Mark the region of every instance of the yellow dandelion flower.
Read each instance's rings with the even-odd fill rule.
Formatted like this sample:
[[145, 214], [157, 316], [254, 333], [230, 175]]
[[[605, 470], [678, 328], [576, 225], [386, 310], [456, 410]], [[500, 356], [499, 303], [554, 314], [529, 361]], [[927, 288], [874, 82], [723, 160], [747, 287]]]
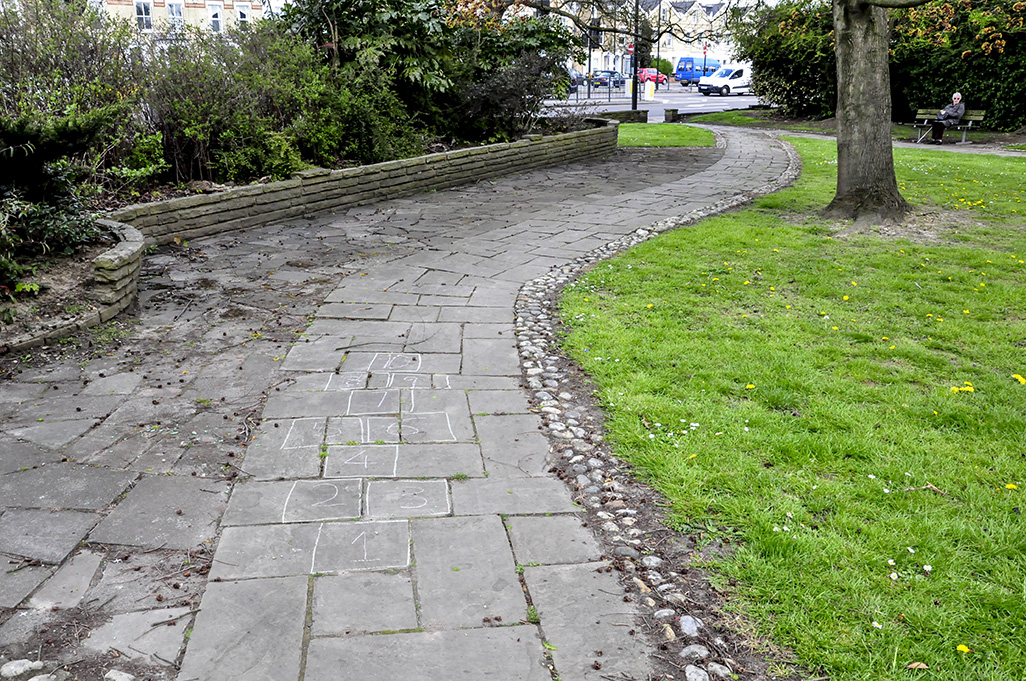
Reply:
[[1013, 483], [1009, 483], [1005, 485], [1005, 489], [1015, 490], [1019, 488]]
[[653, 304], [649, 304], [645, 307], [649, 308], [653, 308], [654, 306]]
[[1019, 374], [1013, 374], [1013, 378], [1017, 380], [1020, 384], [1026, 384], [1026, 378]]
[[832, 329], [836, 331], [837, 329], [838, 331], [838, 327], [837, 326], [833, 326]]
[[747, 384], [746, 387], [746, 389], [754, 389], [756, 385], [752, 384]]
[[963, 644], [959, 644], [956, 649], [960, 652], [965, 653], [971, 652], [969, 651], [971, 650], [967, 646]]
[[770, 289], [771, 291], [775, 291], [775, 287], [771, 286]]
[[848, 301], [849, 300], [849, 296], [846, 295], [842, 297], [844, 301]]
[[786, 305], [786, 309], [791, 309], [791, 305]]

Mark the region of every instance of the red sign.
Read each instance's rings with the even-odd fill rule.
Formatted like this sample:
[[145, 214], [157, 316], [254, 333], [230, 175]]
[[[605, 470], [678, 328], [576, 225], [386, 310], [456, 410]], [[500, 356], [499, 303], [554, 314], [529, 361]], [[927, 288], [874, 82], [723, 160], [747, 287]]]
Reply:
[[634, 50], [634, 44], [629, 44], [627, 48], [628, 55], [629, 54], [633, 54]]

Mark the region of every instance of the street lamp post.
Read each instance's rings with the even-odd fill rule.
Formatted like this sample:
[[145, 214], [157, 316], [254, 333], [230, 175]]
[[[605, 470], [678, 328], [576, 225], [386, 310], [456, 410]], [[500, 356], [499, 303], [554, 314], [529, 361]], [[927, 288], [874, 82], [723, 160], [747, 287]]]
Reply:
[[632, 72], [632, 111], [637, 111], [638, 107], [638, 74], [636, 54], [639, 41], [639, 22], [640, 0], [635, 0], [634, 11], [634, 29], [633, 33], [634, 49], [631, 54]]
[[659, 0], [657, 22], [657, 31], [656, 35], [657, 39], [657, 53], [656, 66], [655, 85], [655, 89], [659, 90], [659, 77], [661, 73], [660, 69], [661, 65], [660, 53], [661, 41], [661, 0]]

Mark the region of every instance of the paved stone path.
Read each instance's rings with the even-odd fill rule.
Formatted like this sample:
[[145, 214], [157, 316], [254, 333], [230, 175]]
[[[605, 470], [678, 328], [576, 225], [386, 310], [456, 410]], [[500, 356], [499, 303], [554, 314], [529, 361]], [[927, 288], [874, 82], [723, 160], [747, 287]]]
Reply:
[[[29, 589], [0, 581], [0, 596], [15, 604], [62, 561], [81, 542], [188, 548], [209, 535], [223, 509], [220, 538], [180, 671], [178, 681], [328, 679], [437, 681], [459, 678], [543, 681], [557, 674], [563, 681], [648, 678], [647, 648], [631, 630], [634, 614], [591, 531], [583, 527], [565, 484], [546, 473], [550, 447], [524, 389], [512, 309], [522, 284], [641, 227], [719, 203], [777, 180], [789, 164], [784, 148], [770, 135], [734, 129], [722, 133], [719, 148], [697, 152], [685, 167], [661, 166], [659, 150], [617, 155], [618, 189], [596, 186], [596, 163], [560, 168], [560, 182], [540, 183], [543, 171], [395, 201], [313, 222], [303, 234], [399, 226], [406, 240], [328, 293], [301, 340], [258, 372], [274, 384], [240, 466], [248, 478], [236, 484], [224, 511], [224, 483], [200, 477], [141, 476], [138, 462], [112, 463], [107, 432], [94, 439], [105, 467], [60, 463], [23, 471], [26, 446], [43, 458], [102, 429], [153, 416], [137, 389], [143, 377], [126, 371], [103, 377], [89, 398], [44, 396], [38, 382], [4, 385], [0, 465], [0, 552], [43, 562], [18, 573]], [[136, 411], [109, 422], [129, 394], [138, 399]], [[129, 492], [98, 525], [96, 513]], [[232, 384], [226, 370], [207, 379]], [[191, 522], [171, 522], [184, 507]], [[149, 535], [165, 531], [162, 544]]]

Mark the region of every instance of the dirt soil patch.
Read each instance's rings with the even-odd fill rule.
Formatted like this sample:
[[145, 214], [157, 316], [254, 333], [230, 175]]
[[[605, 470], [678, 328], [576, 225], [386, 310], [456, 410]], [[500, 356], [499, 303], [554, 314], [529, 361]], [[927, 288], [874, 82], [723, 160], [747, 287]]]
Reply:
[[0, 303], [0, 354], [6, 344], [12, 340], [36, 329], [48, 327], [63, 322], [70, 322], [95, 312], [98, 308], [90, 299], [93, 281], [93, 259], [114, 245], [113, 241], [83, 247], [71, 255], [55, 254], [29, 262], [28, 268], [36, 272], [33, 276], [26, 278], [23, 283], [39, 288], [34, 292], [30, 291], [22, 292]]

